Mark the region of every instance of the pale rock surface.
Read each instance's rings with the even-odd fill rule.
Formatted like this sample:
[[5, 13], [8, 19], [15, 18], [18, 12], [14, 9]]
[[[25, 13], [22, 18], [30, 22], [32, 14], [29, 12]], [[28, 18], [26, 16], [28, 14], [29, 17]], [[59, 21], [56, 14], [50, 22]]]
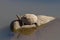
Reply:
[[45, 24], [49, 22], [54, 20], [55, 18], [51, 16], [42, 15], [38, 15], [37, 18], [38, 18], [37, 25], [39, 26], [43, 24]]

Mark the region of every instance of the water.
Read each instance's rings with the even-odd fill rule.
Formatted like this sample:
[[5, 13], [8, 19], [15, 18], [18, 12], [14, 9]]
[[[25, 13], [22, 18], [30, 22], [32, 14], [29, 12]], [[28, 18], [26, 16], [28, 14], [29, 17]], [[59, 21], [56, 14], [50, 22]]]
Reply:
[[[16, 19], [16, 16], [14, 15], [19, 14], [19, 15], [22, 15], [26, 13], [33, 13], [37, 15], [39, 14], [42, 14], [42, 15], [49, 15], [50, 16], [58, 17], [59, 18], [60, 17], [60, 3], [59, 3], [60, 1], [59, 0], [0, 0], [0, 40], [10, 40], [11, 37], [14, 37], [10, 34], [10, 29], [9, 29], [9, 26], [12, 20]], [[29, 39], [33, 40], [34, 39], [34, 40], [59, 40], [60, 39], [59, 37], [60, 37], [60, 35], [59, 35], [59, 24], [58, 21], [56, 22], [57, 24], [56, 24], [57, 26], [55, 26], [53, 25], [55, 23], [51, 24], [52, 25], [51, 28], [49, 29], [50, 26], [50, 24], [49, 27], [47, 28], [49, 30], [49, 32], [40, 31], [40, 32], [38, 31], [37, 33], [32, 36], [31, 36], [31, 38], [29, 37], [29, 38], [26, 37], [26, 38], [24, 38], [23, 36], [22, 37], [21, 40], [23, 39], [23, 40], [27, 38], [27, 40]], [[55, 36], [57, 36], [56, 38]], [[54, 32], [56, 32], [54, 33]], [[50, 34], [52, 34], [50, 35]], [[54, 35], [52, 36], [52, 35]], [[34, 36], [36, 36], [34, 37]], [[52, 37], [54, 37], [52, 38]], [[32, 38], [34, 38], [32, 39]], [[42, 29], [43, 30], [43, 29]], [[57, 30], [57, 31], [56, 31]], [[51, 33], [50, 32], [51, 32]], [[47, 35], [47, 36], [46, 36]], [[23, 38], [24, 38], [24, 39]], [[36, 39], [35, 39], [36, 38]]]

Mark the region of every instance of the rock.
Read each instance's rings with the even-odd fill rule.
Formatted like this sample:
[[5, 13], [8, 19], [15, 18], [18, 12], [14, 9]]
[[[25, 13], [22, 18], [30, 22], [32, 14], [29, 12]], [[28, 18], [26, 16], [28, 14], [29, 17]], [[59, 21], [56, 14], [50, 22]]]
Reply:
[[43, 24], [45, 24], [51, 21], [55, 20], [55, 18], [51, 16], [42, 15], [38, 15], [37, 18], [38, 18], [37, 25], [39, 26]]
[[[11, 25], [10, 25], [10, 28], [11, 28], [12, 32], [20, 33], [20, 34], [28, 35], [36, 31], [37, 29], [40, 29], [43, 28], [43, 26], [40, 26], [54, 20], [55, 18], [51, 16], [46, 16], [46, 15], [38, 15], [37, 16], [33, 14], [25, 14], [25, 15], [21, 16], [21, 19], [19, 18], [19, 16], [17, 16], [18, 20], [12, 21]], [[37, 26], [34, 23], [36, 23], [37, 24]], [[26, 23], [23, 25], [23, 23]], [[22, 22], [24, 22], [22, 23]], [[25, 25], [26, 24], [26, 25]]]
[[[12, 27], [11, 27], [11, 31], [13, 27], [14, 29], [19, 29], [19, 28], [31, 28], [31, 27], [36, 27], [36, 25], [32, 23], [37, 23], [37, 26], [40, 26], [40, 25], [45, 24], [51, 21], [53, 21], [55, 18], [50, 16], [45, 16], [45, 15], [38, 15], [37, 17], [36, 15], [33, 14], [25, 14], [24, 16], [21, 17], [21, 20], [18, 19], [18, 20], [15, 20], [11, 24]], [[27, 25], [23, 25], [23, 23], [27, 24]], [[22, 22], [24, 22], [22, 23]], [[24, 17], [25, 17], [25, 18]], [[29, 25], [30, 24], [30, 25]]]

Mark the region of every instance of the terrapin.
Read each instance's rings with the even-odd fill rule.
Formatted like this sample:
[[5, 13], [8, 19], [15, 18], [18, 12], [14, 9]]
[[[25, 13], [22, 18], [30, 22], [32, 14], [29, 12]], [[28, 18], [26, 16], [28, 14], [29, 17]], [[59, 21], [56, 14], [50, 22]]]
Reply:
[[21, 19], [24, 24], [29, 25], [36, 24], [37, 20], [38, 20], [36, 15], [32, 14], [26, 14], [22, 16]]

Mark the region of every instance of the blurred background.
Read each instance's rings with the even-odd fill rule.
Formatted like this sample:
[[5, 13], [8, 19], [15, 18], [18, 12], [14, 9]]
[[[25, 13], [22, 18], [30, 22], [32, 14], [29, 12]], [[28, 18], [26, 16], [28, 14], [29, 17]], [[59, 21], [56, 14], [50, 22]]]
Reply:
[[[60, 16], [60, 0], [0, 0], [0, 40], [11, 40], [13, 38], [13, 34], [11, 34], [11, 32], [9, 28], [10, 24], [12, 20], [16, 19], [16, 14], [21, 15], [28, 13], [33, 13], [37, 15], [46, 15], [53, 16], [59, 18]], [[60, 19], [55, 20], [53, 23], [49, 23], [46, 28], [43, 29], [36, 32], [34, 35], [30, 36], [20, 36], [23, 37], [19, 39], [21, 40], [25, 40], [23, 39], [28, 40], [60, 40], [59, 36], [60, 38], [60, 30], [59, 32], [60, 28], [59, 30], [60, 26], [59, 28], [60, 24], [59, 26], [60, 22], [59, 24], [60, 20]], [[47, 31], [48, 29], [48, 33]]]

